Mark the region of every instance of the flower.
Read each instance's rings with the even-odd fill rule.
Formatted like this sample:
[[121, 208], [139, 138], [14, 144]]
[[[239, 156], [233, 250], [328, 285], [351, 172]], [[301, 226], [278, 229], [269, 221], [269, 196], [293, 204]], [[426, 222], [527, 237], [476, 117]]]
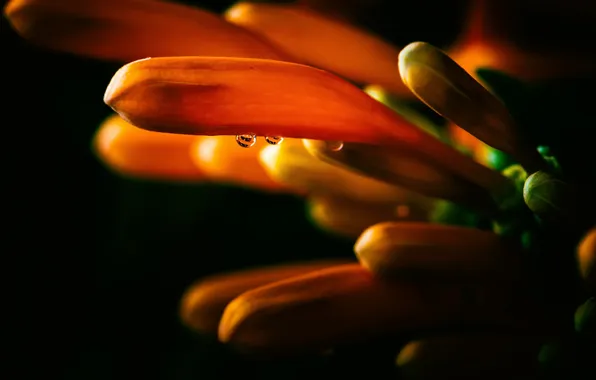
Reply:
[[[327, 17], [300, 5], [238, 3], [221, 17], [201, 10], [158, 1], [86, 2], [11, 1], [6, 10], [15, 28], [27, 38], [50, 47], [99, 58], [129, 62], [114, 75], [103, 100], [119, 114], [108, 119], [99, 130], [94, 145], [101, 160], [123, 174], [164, 179], [233, 181], [272, 191], [291, 192], [308, 197], [311, 216], [323, 227], [358, 239], [354, 248], [358, 262], [323, 261], [247, 271], [199, 281], [184, 297], [180, 311], [185, 324], [244, 350], [282, 353], [322, 352], [351, 342], [412, 333], [416, 339], [402, 348], [396, 363], [404, 372], [419, 375], [432, 363], [457, 377], [470, 370], [473, 375], [535, 369], [531, 356], [554, 334], [558, 334], [565, 309], [547, 304], [530, 281], [550, 271], [527, 272], [530, 252], [547, 252], [548, 232], [561, 227], [557, 194], [543, 184], [573, 182], [574, 194], [589, 194], [583, 186], [590, 182], [569, 176], [555, 155], [542, 152], [507, 106], [490, 91], [490, 75], [475, 70], [485, 65], [528, 80], [562, 74], [560, 61], [543, 63], [510, 42], [491, 39], [480, 31], [494, 2], [476, 2], [468, 30], [446, 54], [428, 43], [416, 42], [399, 49], [341, 20]], [[580, 272], [589, 288], [593, 282], [593, 232], [589, 233], [577, 251]], [[402, 99], [419, 99], [451, 123], [448, 131], [416, 114]], [[586, 230], [586, 212], [575, 206], [564, 217], [574, 223], [560, 235], [575, 243]], [[252, 150], [241, 149], [227, 136], [246, 135], [250, 146], [254, 135], [284, 137], [284, 144], [268, 146], [262, 140]], [[506, 154], [516, 163], [501, 171], [482, 154]], [[455, 349], [460, 354], [448, 369], [443, 358]], [[571, 71], [585, 72], [584, 61]], [[515, 364], [506, 368], [494, 367], [507, 361]], [[479, 345], [484, 349], [480, 358], [474, 351]], [[471, 149], [477, 162], [463, 153]], [[569, 202], [575, 198], [566, 193], [561, 196]], [[536, 178], [548, 178], [548, 182], [534, 183]], [[121, 38], [124, 31], [129, 41], [124, 45]], [[368, 85], [364, 91], [352, 83]], [[54, 35], [43, 33], [50, 25]]]

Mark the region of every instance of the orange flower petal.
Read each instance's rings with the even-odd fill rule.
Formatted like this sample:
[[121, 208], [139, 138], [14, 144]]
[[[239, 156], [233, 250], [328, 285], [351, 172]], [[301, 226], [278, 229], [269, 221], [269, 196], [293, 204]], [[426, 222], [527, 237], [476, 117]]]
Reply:
[[393, 203], [413, 201], [424, 202], [420, 197], [407, 190], [372, 179], [324, 162], [312, 156], [305, 148], [301, 140], [287, 139], [280, 145], [267, 147], [260, 152], [260, 160], [267, 173], [274, 179], [288, 186], [305, 191], [336, 196], [362, 202], [377, 203]]
[[212, 179], [216, 181], [247, 185], [263, 189], [280, 191], [283, 190], [288, 191], [289, 189], [271, 178], [263, 168], [259, 161], [259, 152], [268, 144], [261, 140], [254, 146], [250, 149], [244, 149], [238, 146], [233, 137], [229, 136], [210, 136], [208, 137], [202, 137], [200, 141], [194, 146], [191, 152], [191, 157], [194, 161], [197, 167]]
[[158, 129], [168, 125], [168, 131], [181, 133], [214, 135], [254, 133], [261, 135], [292, 137], [298, 138], [318, 136], [323, 139], [344, 139], [348, 141], [363, 141], [390, 144], [396, 139], [404, 144], [420, 145], [422, 139], [431, 138], [402, 119], [392, 111], [368, 96], [356, 87], [330, 73], [307, 66], [279, 61], [234, 58], [194, 57], [178, 58], [157, 58], [136, 61], [126, 65], [114, 75], [103, 100], [136, 125], [148, 129]]
[[98, 58], [127, 61], [153, 56], [174, 56], [197, 55], [283, 59], [283, 54], [274, 49], [270, 44], [248, 31], [228, 23], [217, 15], [203, 10], [163, 1], [145, 0], [11, 0], [5, 8], [5, 12], [14, 28], [26, 38], [38, 44], [59, 50]]
[[190, 134], [217, 135], [254, 133], [260, 135], [347, 141], [383, 145], [391, 145], [403, 151], [413, 151], [428, 158], [438, 165], [447, 167], [469, 180], [479, 181], [487, 188], [508, 186], [508, 180], [473, 161], [419, 129], [382, 104], [376, 101], [356, 87], [327, 72], [303, 65], [277, 61], [234, 58], [187, 57], [183, 58], [161, 58], [141, 60], [126, 65], [114, 75], [103, 99], [122, 116], [136, 125], [145, 129]]
[[421, 100], [438, 113], [445, 117], [491, 146], [510, 154], [531, 171], [539, 170], [545, 164], [538, 152], [519, 135], [517, 128], [508, 111], [504, 105], [442, 51], [426, 43], [418, 42], [409, 45], [400, 52], [399, 59], [399, 71], [406, 86]]
[[202, 137], [153, 132], [141, 129], [131, 125], [115, 115], [104, 121], [95, 136], [93, 144], [96, 154], [109, 168], [123, 175], [127, 176], [163, 180], [186, 180], [197, 181], [205, 178], [204, 173], [196, 167], [191, 158], [190, 152], [193, 145], [200, 141]]
[[314, 66], [328, 70], [360, 83], [369, 83], [382, 85], [393, 92], [408, 96], [412, 96], [402, 83], [396, 69], [397, 56], [399, 52], [397, 48], [375, 36], [341, 21], [327, 18], [318, 13], [304, 8], [298, 5], [260, 4], [241, 2], [228, 10], [225, 15], [227, 20], [266, 37], [270, 41], [278, 48]]
[[400, 378], [409, 379], [495, 379], [509, 379], [518, 378], [531, 379], [536, 370], [537, 358], [542, 338], [537, 336], [529, 336], [517, 335], [514, 331], [502, 333], [486, 331], [467, 334], [438, 336], [410, 342], [399, 353], [397, 362], [400, 372]]
[[[477, 185], [460, 178], [449, 171], [437, 165], [430, 164], [418, 155], [407, 152], [403, 152], [385, 147], [361, 144], [344, 144], [340, 150], [335, 149], [324, 141], [304, 140], [307, 150], [317, 157], [327, 161], [356, 171], [389, 183], [404, 187], [429, 197], [451, 200], [481, 210], [491, 212], [495, 207], [493, 200], [489, 198], [489, 193]], [[499, 174], [488, 170], [484, 171], [491, 177]]]
[[593, 227], [585, 236], [582, 240], [578, 248], [577, 255], [580, 274], [584, 281], [589, 291], [596, 292], [596, 227]]
[[426, 281], [420, 283], [377, 280], [364, 268], [359, 265], [343, 265], [292, 278], [248, 291], [237, 298], [226, 307], [219, 328], [219, 339], [246, 349], [280, 352], [289, 351], [304, 351], [326, 349], [345, 342], [424, 328], [483, 324], [503, 326], [521, 322], [513, 291], [505, 287], [493, 288]]
[[187, 290], [182, 299], [180, 312], [182, 320], [190, 327], [201, 332], [213, 334], [217, 333], [217, 329], [223, 312], [228, 303], [244, 292], [263, 285], [336, 265], [347, 264], [349, 260], [338, 260], [324, 260], [289, 264], [241, 271], [208, 277], [201, 280]]
[[466, 227], [439, 225], [426, 223], [402, 222], [400, 223], [384, 223], [375, 225], [367, 229], [357, 241], [354, 249], [361, 263], [375, 274], [386, 276], [426, 275], [437, 278], [473, 278], [490, 281], [517, 278], [521, 268], [520, 256], [518, 251], [501, 240], [499, 236], [491, 232]]
[[374, 204], [361, 202], [357, 202], [330, 196], [315, 195], [308, 198], [308, 209], [310, 217], [316, 225], [326, 230], [352, 238], [357, 238], [368, 226], [385, 221], [410, 220], [425, 220], [426, 214], [424, 211], [412, 206], [393, 204]]

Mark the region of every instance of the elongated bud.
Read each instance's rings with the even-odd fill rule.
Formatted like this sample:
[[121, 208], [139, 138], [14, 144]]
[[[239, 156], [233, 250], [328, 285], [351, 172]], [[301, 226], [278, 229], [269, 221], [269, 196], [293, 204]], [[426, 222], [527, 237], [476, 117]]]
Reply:
[[408, 88], [421, 100], [434, 110], [489, 145], [510, 154], [529, 170], [537, 170], [545, 166], [539, 154], [529, 145], [523, 141], [512, 118], [504, 105], [442, 51], [429, 44], [421, 42], [415, 42], [405, 47], [399, 54], [399, 69], [402, 79]]

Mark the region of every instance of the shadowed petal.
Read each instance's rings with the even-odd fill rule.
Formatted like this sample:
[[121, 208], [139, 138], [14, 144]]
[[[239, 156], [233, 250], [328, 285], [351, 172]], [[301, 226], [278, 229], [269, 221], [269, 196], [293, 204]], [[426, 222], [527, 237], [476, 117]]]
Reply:
[[246, 185], [268, 190], [285, 191], [291, 190], [270, 177], [260, 164], [259, 159], [259, 152], [268, 144], [261, 140], [257, 141], [256, 145], [249, 149], [240, 148], [232, 136], [204, 136], [193, 148], [191, 152], [191, 157], [197, 167], [213, 180], [220, 182], [225, 182]]
[[518, 313], [513, 311], [513, 293], [502, 286], [498, 289], [458, 284], [435, 283], [426, 281], [420, 283], [408, 282], [392, 282], [375, 279], [369, 271], [359, 265], [343, 265], [270, 284], [245, 293], [230, 303], [224, 312], [219, 328], [219, 339], [246, 349], [280, 352], [287, 351], [318, 350], [332, 347], [343, 342], [358, 340], [376, 336], [434, 327], [444, 327], [456, 325], [510, 325]]
[[325, 196], [315, 195], [308, 198], [308, 208], [309, 216], [313, 219], [314, 223], [326, 230], [340, 234], [352, 238], [356, 238], [370, 225], [385, 221], [410, 220], [424, 220], [426, 216], [426, 212], [414, 206], [392, 204], [375, 204], [360, 202], [356, 202], [331, 196]]
[[423, 223], [402, 222], [400, 223], [384, 223], [375, 225], [367, 229], [357, 241], [354, 249], [361, 263], [375, 274], [386, 276], [395, 276], [426, 275], [437, 278], [474, 278], [490, 281], [516, 279], [521, 271], [520, 252], [505, 242], [494, 233], [471, 228]]
[[331, 195], [363, 202], [380, 203], [390, 203], [407, 202], [411, 200], [415, 200], [420, 203], [430, 202], [407, 190], [372, 179], [324, 162], [314, 157], [306, 151], [301, 140], [286, 139], [282, 145], [267, 147], [261, 151], [260, 160], [267, 173], [275, 180], [297, 189], [305, 191]]
[[[482, 166], [462, 155], [460, 161], [467, 161], [467, 166], [475, 172], [476, 176], [469, 176], [470, 172], [464, 172], [462, 167], [455, 167], [445, 162], [433, 161], [416, 152], [401, 151], [401, 150], [364, 144], [346, 143], [338, 150], [324, 141], [304, 140], [305, 146], [310, 153], [324, 160], [351, 169], [382, 181], [404, 187], [429, 197], [451, 200], [481, 210], [489, 212], [496, 207], [490, 196], [488, 189], [494, 189], [496, 193], [509, 186], [501, 175]], [[469, 181], [455, 174], [453, 169], [477, 180], [478, 184]], [[483, 189], [479, 184], [484, 185], [487, 189]]]
[[153, 56], [180, 56], [199, 55], [283, 59], [283, 55], [268, 43], [248, 31], [227, 22], [217, 15], [206, 11], [165, 1], [141, 0], [11, 0], [5, 8], [6, 15], [17, 32], [30, 41], [54, 49], [104, 59], [127, 61]]
[[241, 2], [228, 10], [225, 15], [227, 20], [266, 37], [270, 41], [281, 50], [307, 63], [330, 71], [359, 83], [370, 83], [382, 85], [393, 92], [408, 96], [412, 95], [403, 84], [395, 67], [399, 49], [373, 35], [341, 21], [330, 19], [318, 13], [293, 4], [260, 4]]
[[416, 379], [435, 380], [451, 378], [456, 379], [533, 379], [536, 375], [537, 358], [540, 346], [541, 338], [537, 336], [528, 336], [518, 335], [512, 331], [507, 333], [486, 331], [469, 334], [456, 334], [432, 337], [410, 342], [400, 352], [397, 359], [397, 364], [400, 370], [400, 378], [411, 380]]
[[194, 164], [190, 154], [192, 146], [200, 141], [202, 137], [171, 134], [148, 131], [133, 126], [115, 115], [110, 117], [102, 123], [94, 138], [93, 146], [98, 157], [111, 169], [122, 175], [134, 177], [163, 180], [190, 180], [195, 181], [205, 179], [205, 174]]
[[402, 78], [407, 87], [419, 98], [435, 111], [488, 144], [513, 156], [529, 170], [538, 170], [545, 164], [538, 153], [520, 135], [515, 124], [505, 106], [444, 53], [438, 49], [426, 43], [417, 42], [409, 45], [402, 50], [399, 56], [399, 70]]
[[201, 280], [188, 289], [182, 299], [180, 313], [182, 319], [186, 325], [200, 332], [212, 334], [216, 334], [222, 313], [229, 302], [244, 292], [266, 284], [305, 274], [314, 271], [338, 265], [349, 263], [350, 260], [323, 260], [310, 262], [296, 263], [241, 271], [208, 277]]

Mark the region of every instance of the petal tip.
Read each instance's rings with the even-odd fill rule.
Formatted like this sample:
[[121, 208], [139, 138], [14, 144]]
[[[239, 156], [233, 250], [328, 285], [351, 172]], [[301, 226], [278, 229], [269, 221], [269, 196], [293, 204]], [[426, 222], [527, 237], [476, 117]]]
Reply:
[[153, 59], [150, 57], [140, 59], [129, 63], [121, 67], [114, 75], [110, 81], [108, 85], [104, 94], [103, 100], [105, 104], [116, 110], [116, 106], [117, 100], [122, 93], [125, 86], [127, 80], [130, 75], [131, 71], [141, 62], [147, 61]]

